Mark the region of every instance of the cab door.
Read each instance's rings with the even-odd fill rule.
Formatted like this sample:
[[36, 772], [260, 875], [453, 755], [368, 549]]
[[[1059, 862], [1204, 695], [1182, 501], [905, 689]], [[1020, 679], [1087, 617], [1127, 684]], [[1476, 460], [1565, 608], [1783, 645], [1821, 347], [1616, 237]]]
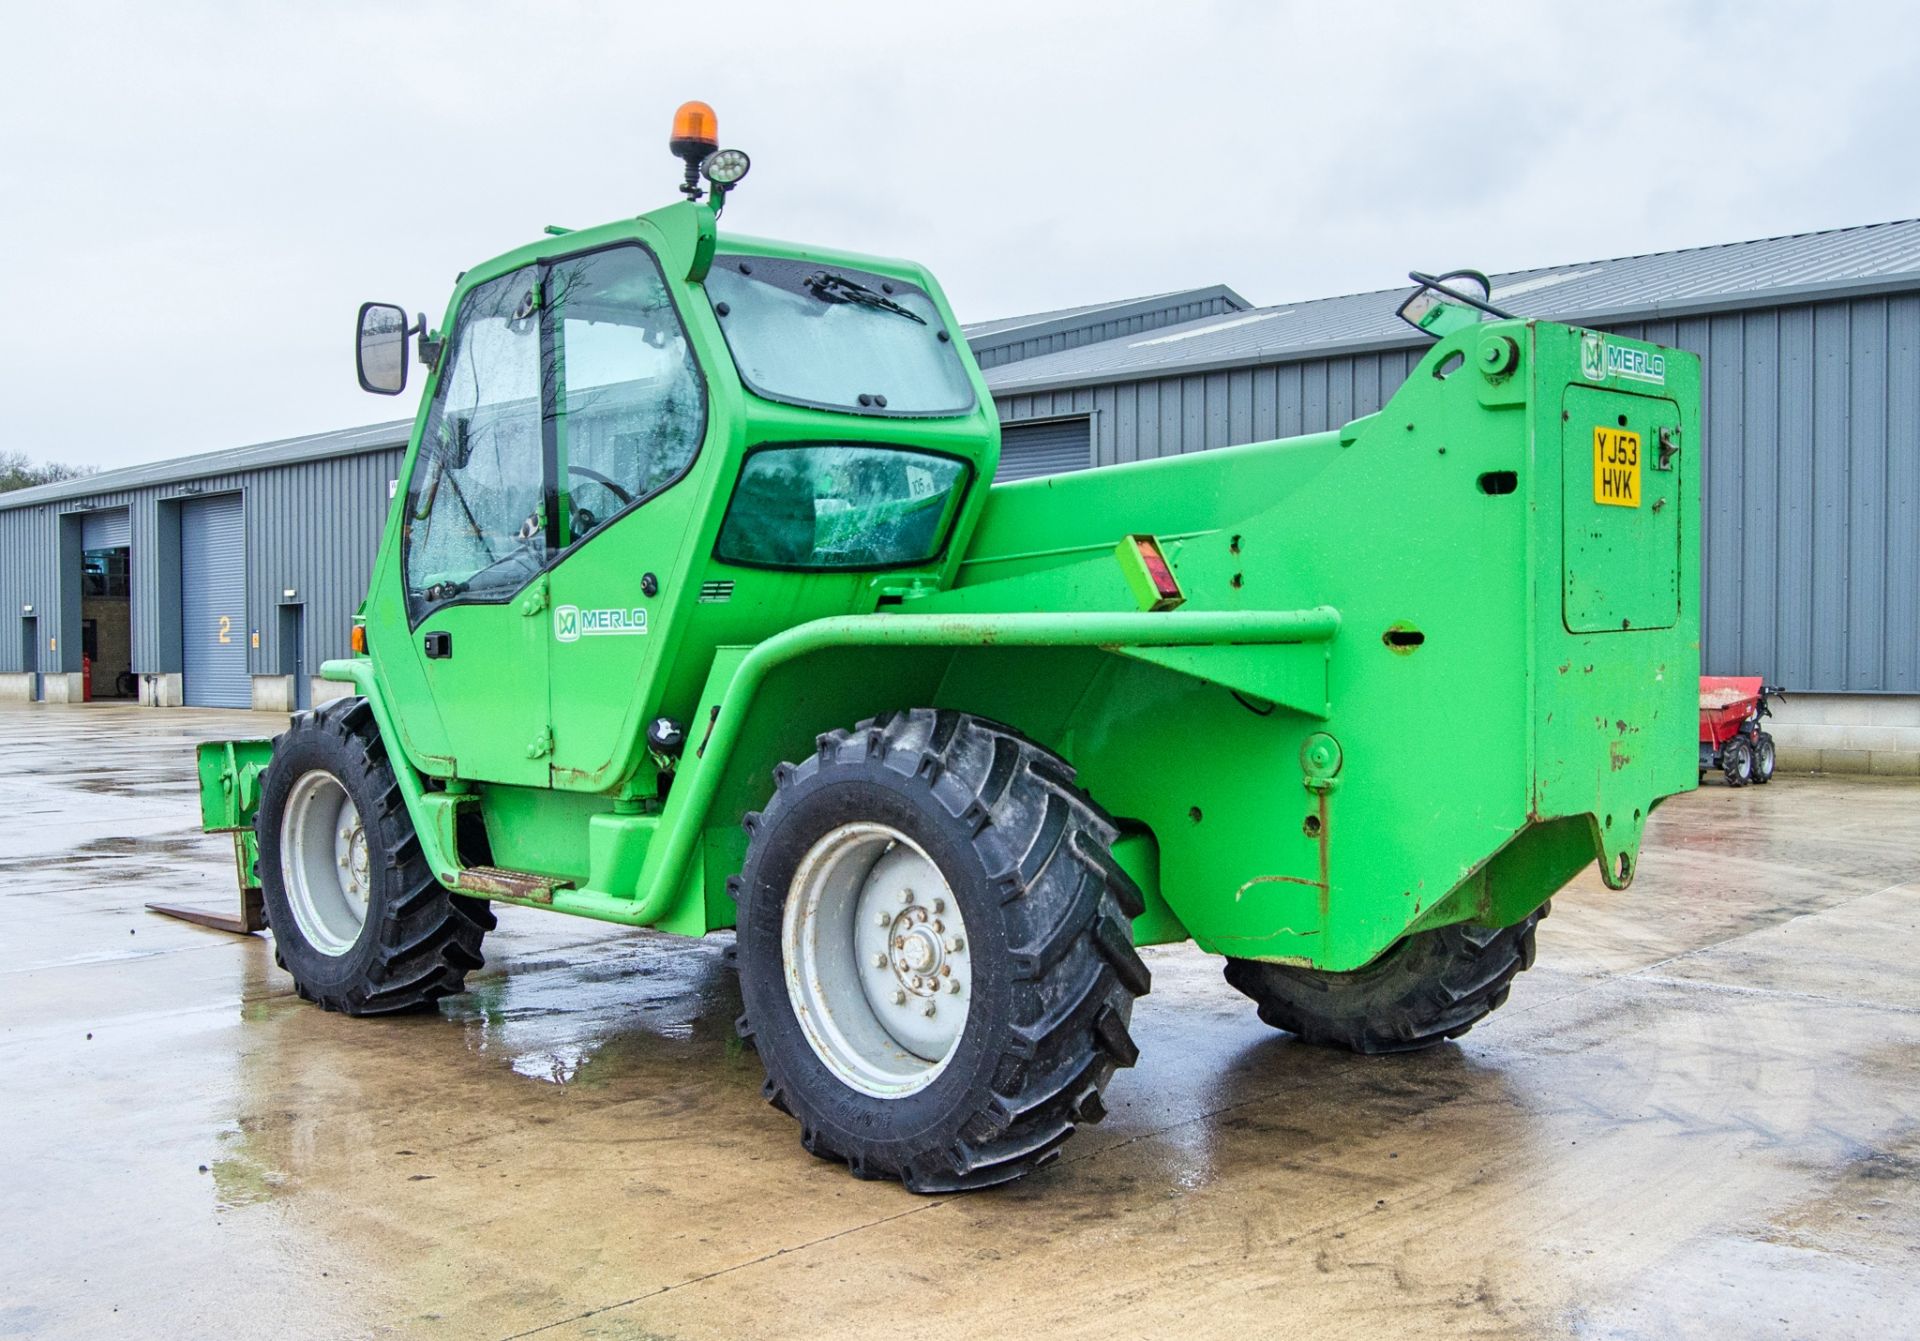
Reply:
[[414, 685], [426, 691], [396, 693], [391, 706], [411, 741], [438, 740], [446, 752], [435, 769], [463, 779], [545, 786], [549, 778], [550, 727], [545, 571], [554, 546], [546, 460], [553, 427], [543, 393], [543, 371], [553, 366], [552, 333], [545, 316], [539, 267], [528, 267], [478, 285], [463, 302], [409, 478], [403, 547], [404, 589]]
[[666, 636], [662, 623], [677, 594], [667, 589], [697, 518], [699, 490], [688, 477], [707, 425], [705, 390], [690, 343], [653, 253], [629, 243], [552, 262], [545, 287], [558, 342], [557, 512], [565, 551], [552, 571], [551, 661], [555, 784], [592, 790], [608, 786], [638, 730], [638, 718], [656, 698]]

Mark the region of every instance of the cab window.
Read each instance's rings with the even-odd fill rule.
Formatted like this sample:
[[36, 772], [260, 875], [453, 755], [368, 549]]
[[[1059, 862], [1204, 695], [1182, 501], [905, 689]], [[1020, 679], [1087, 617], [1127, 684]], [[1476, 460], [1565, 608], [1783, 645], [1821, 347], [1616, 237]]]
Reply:
[[793, 259], [721, 254], [704, 282], [739, 374], [749, 389], [764, 399], [875, 416], [951, 416], [965, 413], [975, 406], [973, 386], [955, 343], [931, 297], [915, 284], [866, 271]]
[[683, 476], [697, 452], [706, 420], [703, 382], [658, 265], [644, 247], [622, 246], [519, 270], [474, 287], [460, 308], [410, 479], [405, 518], [404, 556], [410, 617], [417, 623], [428, 611], [451, 600], [505, 600], [573, 544]]
[[704, 391], [695, 360], [656, 261], [641, 247], [619, 247], [553, 263], [548, 272], [547, 293], [560, 334], [561, 434], [559, 489], [566, 544], [585, 538], [616, 515], [676, 481], [694, 460], [704, 429]]
[[799, 569], [879, 569], [915, 565], [934, 559], [942, 549], [971, 469], [962, 460], [909, 450], [847, 444], [809, 444], [761, 449], [746, 460], [716, 543], [716, 558], [745, 566]]
[[430, 607], [464, 595], [503, 600], [541, 568], [547, 553], [543, 509], [541, 346], [536, 269], [528, 267], [480, 285], [469, 294], [458, 317], [411, 475], [405, 515], [404, 552], [409, 611], [416, 620]]

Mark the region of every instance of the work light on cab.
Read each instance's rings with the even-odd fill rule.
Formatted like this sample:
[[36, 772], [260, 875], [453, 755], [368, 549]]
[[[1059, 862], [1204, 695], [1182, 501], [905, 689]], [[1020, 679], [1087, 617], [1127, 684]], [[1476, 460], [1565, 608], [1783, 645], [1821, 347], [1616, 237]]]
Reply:
[[701, 174], [712, 184], [719, 187], [727, 187], [735, 184], [745, 177], [750, 167], [750, 159], [744, 151], [733, 149], [722, 149], [710, 154], [701, 165]]

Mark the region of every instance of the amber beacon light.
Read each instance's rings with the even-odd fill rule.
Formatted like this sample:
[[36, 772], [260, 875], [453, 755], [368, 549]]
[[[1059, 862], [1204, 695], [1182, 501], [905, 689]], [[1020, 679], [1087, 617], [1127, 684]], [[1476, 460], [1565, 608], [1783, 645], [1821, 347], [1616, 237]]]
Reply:
[[717, 116], [712, 107], [704, 102], [692, 99], [680, 105], [674, 115], [669, 146], [672, 153], [683, 160], [686, 166], [685, 180], [680, 189], [691, 199], [697, 199], [701, 193], [699, 182], [700, 163], [719, 145]]

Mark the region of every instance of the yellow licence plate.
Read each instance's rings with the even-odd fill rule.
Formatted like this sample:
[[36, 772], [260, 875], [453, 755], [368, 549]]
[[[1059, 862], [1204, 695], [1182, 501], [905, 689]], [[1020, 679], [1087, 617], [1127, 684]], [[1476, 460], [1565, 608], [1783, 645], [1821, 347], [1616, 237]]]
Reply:
[[1623, 429], [1595, 426], [1593, 433], [1593, 496], [1597, 504], [1638, 508], [1641, 502], [1641, 439], [1639, 433]]

